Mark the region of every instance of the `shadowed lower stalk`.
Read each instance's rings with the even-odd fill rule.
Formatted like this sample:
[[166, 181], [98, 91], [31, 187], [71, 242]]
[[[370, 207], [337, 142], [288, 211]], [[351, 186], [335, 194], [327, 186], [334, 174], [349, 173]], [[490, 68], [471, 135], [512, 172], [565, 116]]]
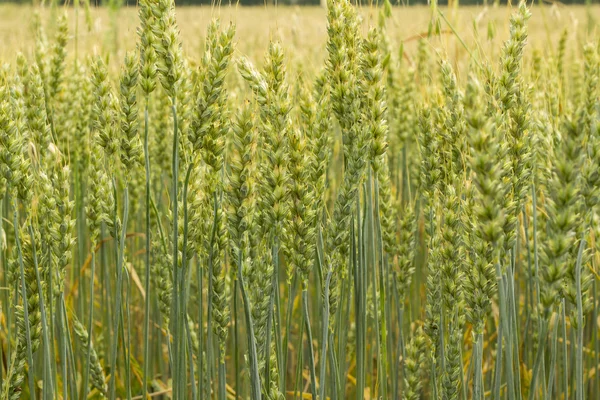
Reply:
[[[114, 340], [112, 344], [111, 355], [111, 376], [109, 384], [109, 399], [116, 400], [116, 376], [117, 358], [119, 338], [119, 328], [121, 319], [123, 272], [124, 265], [126, 230], [129, 208], [129, 201], [128, 186], [126, 185], [124, 189], [123, 218], [120, 235], [117, 245], [119, 247], [117, 265], [117, 273], [116, 294], [114, 320], [113, 330]], [[115, 201], [115, 238], [119, 237], [117, 218], [117, 205]]]
[[309, 362], [309, 366], [311, 382], [311, 393], [313, 398], [317, 400], [316, 379], [315, 366], [315, 362], [313, 350], [313, 340], [310, 321], [309, 317], [308, 298], [308, 290], [304, 289], [302, 294], [303, 302], [303, 311], [305, 315], [304, 319], [308, 342]]
[[473, 351], [473, 368], [474, 372], [473, 385], [473, 397], [475, 400], [479, 400], [483, 399], [484, 388], [483, 383], [483, 332], [479, 333], [475, 333], [475, 345]]
[[[509, 323], [507, 307], [508, 306], [506, 296], [505, 282], [500, 264], [496, 261], [496, 277], [498, 281], [499, 305], [500, 313], [498, 330], [502, 330], [507, 342], [505, 349], [506, 357], [506, 371], [507, 385], [508, 399], [511, 400], [515, 398], [514, 387], [514, 381], [512, 357], [513, 353], [511, 335], [510, 329], [508, 323]], [[497, 352], [500, 352], [500, 347]]]
[[261, 390], [256, 343], [249, 299], [246, 290], [242, 272], [243, 267], [242, 250], [239, 249], [238, 281], [244, 307], [244, 311], [248, 333], [248, 347], [250, 370], [250, 375], [252, 400], [261, 400]]
[[[181, 282], [178, 290], [179, 290], [183, 293], [180, 295], [179, 318], [181, 318], [180, 324], [184, 324], [176, 327], [177, 330], [183, 328], [187, 332], [186, 339], [182, 339], [180, 346], [178, 357], [183, 357], [180, 373], [185, 373], [185, 359], [186, 355], [185, 350], [185, 343], [189, 334], [189, 325], [187, 322], [187, 314], [186, 307], [187, 299], [185, 287], [185, 283], [188, 266], [188, 258], [187, 254], [188, 240], [188, 204], [187, 200], [188, 194], [188, 188], [189, 182], [193, 168], [193, 162], [190, 162], [185, 177], [182, 197], [183, 199], [183, 209], [184, 217], [183, 221], [184, 225], [183, 230], [182, 263], [181, 271], [179, 271], [179, 279]], [[190, 373], [190, 377], [192, 381], [193, 392], [195, 390], [194, 374]], [[193, 357], [190, 357], [190, 364], [191, 372], [193, 372]], [[192, 354], [191, 341], [190, 339], [190, 355]]]
[[[327, 363], [328, 335], [329, 329], [328, 325], [329, 317], [329, 301], [323, 301], [323, 313], [321, 326], [322, 330], [322, 343], [320, 363], [319, 395], [318, 399], [325, 399], [326, 391], [326, 367]], [[329, 286], [331, 278], [331, 271], [328, 271], [324, 285], [323, 298], [328, 300], [329, 296]]]
[[182, 277], [178, 261], [179, 257], [178, 250], [178, 205], [177, 201], [178, 191], [179, 149], [178, 124], [176, 101], [176, 95], [171, 98], [171, 107], [173, 122], [172, 165], [172, 180], [173, 234], [173, 283], [174, 281], [172, 301], [173, 305], [173, 342], [174, 346], [173, 375], [174, 379], [173, 386], [173, 394], [175, 398], [179, 398], [186, 393], [185, 383], [186, 379], [185, 362], [185, 341], [183, 325], [185, 316], [183, 313], [182, 305], [185, 301], [181, 287]]
[[548, 325], [549, 317], [552, 313], [552, 307], [546, 310], [545, 314], [541, 322], [542, 326], [539, 336], [539, 340], [536, 357], [532, 373], [529, 392], [529, 400], [534, 400], [536, 393], [537, 381], [540, 370], [543, 363], [545, 346], [546, 346], [546, 339], [548, 331]]
[[[268, 309], [269, 309], [266, 326], [266, 336], [264, 353], [265, 355], [265, 363], [264, 370], [266, 393], [270, 393], [271, 380], [270, 378], [271, 368], [270, 364], [271, 358], [270, 354], [272, 341], [271, 336], [273, 329], [274, 320], [279, 315], [279, 307], [275, 307], [279, 298], [278, 294], [279, 288], [279, 281], [278, 277], [279, 269], [279, 241], [277, 237], [274, 239], [273, 250], [273, 259], [274, 265], [271, 286], [270, 299]], [[281, 365], [279, 361], [279, 353], [276, 346], [277, 359], [278, 365], [276, 366], [280, 369]]]
[[76, 382], [75, 375], [76, 372], [74, 355], [73, 354], [72, 341], [71, 337], [70, 330], [67, 324], [67, 311], [64, 297], [64, 293], [62, 293], [59, 300], [60, 306], [61, 321], [63, 332], [64, 337], [65, 345], [64, 353], [68, 363], [68, 369], [67, 380], [68, 384], [66, 385], [69, 389], [71, 399], [72, 398], [76, 398], [77, 394]]
[[89, 313], [89, 319], [87, 327], [88, 337], [86, 361], [84, 372], [83, 389], [83, 399], [87, 399], [88, 392], [89, 388], [88, 386], [90, 370], [91, 354], [91, 347], [93, 322], [94, 304], [94, 293], [95, 271], [95, 251], [96, 249], [92, 247], [91, 252], [91, 266], [90, 289], [90, 294]]
[[586, 242], [585, 238], [582, 238], [579, 248], [575, 269], [576, 274], [577, 308], [576, 354], [575, 374], [576, 376], [576, 390], [575, 392], [576, 400], [582, 400], [585, 398], [584, 389], [583, 354], [583, 310], [582, 303], [581, 280], [582, 257]]
[[567, 348], [567, 342], [566, 319], [566, 302], [564, 298], [561, 301], [561, 320], [562, 328], [561, 337], [563, 345], [562, 348], [563, 357], [562, 361], [563, 365], [563, 373], [561, 377], [562, 382], [563, 396], [564, 400], [568, 399], [568, 362], [567, 355], [568, 357]]
[[558, 326], [559, 322], [558, 314], [554, 312], [553, 317], [553, 324], [551, 338], [550, 347], [550, 360], [548, 382], [547, 389], [546, 391], [548, 398], [552, 398], [553, 389], [555, 372], [556, 367], [557, 349]]
[[[21, 293], [23, 304], [24, 321], [26, 336], [27, 360], [30, 367], [33, 368], [32, 343], [30, 329], [28, 305], [24, 274], [24, 267], [22, 247], [18, 232], [19, 221], [18, 218], [18, 205], [16, 200], [14, 200], [13, 220], [15, 231], [15, 241], [18, 251], [19, 269], [21, 285]], [[35, 394], [35, 388], [33, 372], [28, 374], [29, 382], [29, 386], [30, 394]]]
[[[50, 355], [50, 346], [46, 313], [44, 302], [44, 298], [37, 257], [34, 231], [32, 225], [29, 223], [28, 229], [30, 237], [32, 249], [33, 268], [34, 267], [40, 305], [42, 328], [44, 355], [44, 368], [49, 367], [47, 364], [51, 362]], [[53, 383], [51, 377], [48, 377], [48, 385], [44, 385], [44, 390], [46, 390], [46, 386], [49, 386], [49, 393], [53, 393]]]
[[291, 282], [288, 288], [288, 302], [286, 314], [286, 329], [283, 344], [283, 367], [282, 371], [285, 372], [280, 374], [280, 382], [281, 388], [286, 388], [286, 378], [287, 364], [288, 346], [291, 329], [292, 318], [293, 310], [293, 303], [296, 296], [296, 290], [298, 278], [298, 274], [294, 274]]
[[[359, 249], [359, 256], [354, 268], [354, 276], [356, 311], [356, 330], [357, 378], [356, 399], [363, 399], [364, 393], [366, 377], [365, 369], [366, 361], [366, 350], [367, 346], [366, 341], [367, 303], [367, 269], [360, 255], [361, 251]], [[360, 197], [360, 191], [357, 191], [356, 198], [356, 216], [358, 231], [358, 243], [362, 244], [361, 226]], [[354, 222], [353, 220], [350, 225], [353, 226]], [[352, 255], [356, 254], [353, 249]], [[354, 241], [354, 232], [352, 236]]]
[[494, 398], [500, 398], [500, 391], [502, 384], [502, 365], [503, 345], [504, 331], [498, 327], [497, 329], [496, 352], [496, 359], [494, 365], [494, 373], [492, 382]]
[[[379, 285], [379, 313], [381, 316], [380, 330], [381, 328], [381, 351], [380, 356], [382, 359], [381, 363], [383, 367], [381, 377], [382, 398], [387, 398], [388, 355], [387, 322], [387, 315], [386, 308], [387, 300], [384, 279], [384, 254], [381, 227], [379, 199], [379, 185], [378, 178], [375, 176], [374, 183], [375, 202], [374, 215], [376, 219], [374, 224], [372, 220], [372, 226], [374, 230], [372, 234], [373, 238], [373, 243], [377, 238], [377, 251], [379, 255], [378, 259]], [[373, 245], [373, 252], [375, 252], [375, 246]], [[375, 280], [372, 284], [376, 286]], [[374, 273], [375, 277], [378, 274]]]
[[204, 306], [203, 305], [203, 281], [202, 270], [200, 264], [200, 262], [197, 258], [196, 263], [196, 274], [198, 278], [198, 292], [199, 336], [199, 348], [198, 353], [197, 368], [199, 377], [198, 382], [198, 387], [197, 391], [200, 396], [204, 396], [204, 381], [203, 368], [204, 358], [203, 354], [204, 350], [203, 345], [204, 341], [203, 334], [204, 330], [203, 317]]
[[145, 277], [144, 287], [145, 291], [144, 316], [144, 353], [143, 368], [142, 393], [144, 400], [147, 396], [148, 388], [149, 351], [150, 310], [150, 168], [148, 143], [149, 125], [148, 127], [149, 119], [148, 101], [146, 101], [144, 113], [144, 140], [143, 144], [144, 152], [145, 180], [145, 271]]

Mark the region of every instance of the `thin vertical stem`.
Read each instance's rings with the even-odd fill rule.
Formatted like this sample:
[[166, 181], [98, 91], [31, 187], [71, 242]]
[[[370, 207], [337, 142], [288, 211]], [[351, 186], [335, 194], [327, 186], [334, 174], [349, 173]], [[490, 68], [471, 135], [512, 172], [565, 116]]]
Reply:
[[308, 301], [308, 291], [305, 287], [302, 292], [303, 302], [303, 311], [305, 315], [304, 319], [308, 342], [309, 362], [309, 368], [311, 380], [311, 393], [313, 398], [317, 400], [316, 380], [315, 363], [313, 349], [313, 340], [310, 322], [309, 316]]
[[[117, 267], [117, 281], [115, 307], [113, 332], [114, 338], [111, 351], [111, 376], [109, 386], [109, 397], [111, 400], [115, 400], [116, 396], [116, 380], [117, 352], [119, 339], [119, 328], [121, 317], [122, 287], [123, 274], [124, 252], [128, 214], [129, 201], [128, 192], [128, 187], [126, 184], [124, 190], [123, 219], [121, 231], [120, 242], [116, 244], [119, 248], [119, 253]], [[115, 220], [115, 230], [117, 229], [117, 224]], [[115, 219], [117, 214], [115, 209]], [[117, 237], [118, 233], [114, 235]]]
[[255, 336], [249, 300], [244, 284], [242, 271], [243, 269], [242, 251], [240, 248], [239, 253], [238, 278], [239, 286], [244, 306], [244, 311], [246, 320], [246, 324], [248, 332], [248, 348], [250, 363], [251, 386], [252, 400], [261, 400], [261, 391], [257, 353]]
[[92, 247], [91, 252], [91, 266], [90, 289], [89, 314], [89, 318], [87, 326], [88, 337], [87, 348], [86, 360], [83, 384], [83, 395], [82, 399], [87, 399], [88, 392], [89, 388], [88, 384], [89, 380], [90, 367], [91, 359], [91, 351], [92, 331], [93, 325], [94, 303], [94, 296], [95, 264], [95, 248]]
[[582, 257], [586, 242], [585, 238], [582, 238], [580, 244], [575, 268], [576, 282], [577, 329], [576, 334], [576, 361], [575, 365], [576, 385], [576, 393], [575, 391], [576, 400], [584, 400], [585, 396], [584, 389], [583, 364], [583, 313], [582, 298], [581, 279]]
[[318, 399], [325, 399], [326, 391], [326, 366], [327, 360], [328, 338], [329, 327], [328, 325], [330, 309], [329, 308], [329, 289], [331, 277], [331, 270], [327, 274], [324, 286], [322, 325], [322, 343], [320, 364], [319, 395]]
[[144, 141], [143, 145], [144, 149], [145, 181], [145, 272], [145, 278], [144, 287], [145, 291], [144, 318], [144, 344], [143, 375], [142, 387], [143, 391], [143, 399], [147, 399], [148, 388], [149, 352], [150, 309], [150, 175], [149, 152], [148, 144], [149, 128], [149, 119], [148, 100], [147, 98], [144, 113]]

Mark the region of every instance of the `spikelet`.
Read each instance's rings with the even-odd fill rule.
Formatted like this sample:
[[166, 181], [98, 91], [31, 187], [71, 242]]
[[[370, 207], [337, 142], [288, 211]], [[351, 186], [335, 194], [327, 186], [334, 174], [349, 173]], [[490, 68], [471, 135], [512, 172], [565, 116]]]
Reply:
[[151, 251], [152, 255], [151, 260], [152, 283], [157, 289], [158, 305], [162, 319], [162, 325], [164, 329], [168, 329], [170, 321], [173, 282], [172, 277], [172, 264], [173, 266], [172, 256], [158, 240], [154, 240], [151, 246]]
[[48, 76], [48, 99], [51, 109], [55, 109], [57, 97], [61, 89], [62, 84], [64, 80], [64, 75], [66, 52], [66, 48], [68, 37], [68, 20], [66, 14], [61, 14], [57, 23], [57, 32], [54, 44], [52, 50], [52, 56], [50, 62], [50, 68]]
[[501, 61], [501, 74], [498, 84], [499, 98], [504, 118], [503, 123], [508, 132], [506, 136], [508, 144], [508, 155], [511, 161], [511, 168], [507, 172], [512, 185], [512, 196], [506, 196], [504, 204], [505, 214], [504, 232], [505, 236], [504, 247], [507, 252], [513, 247], [516, 240], [516, 225], [531, 184], [533, 155], [530, 133], [530, 108], [526, 90], [521, 74], [523, 51], [527, 41], [528, 34], [526, 24], [530, 14], [524, 2], [522, 2], [517, 13], [511, 17], [511, 37], [505, 44]]
[[287, 157], [289, 156], [288, 139], [290, 132], [290, 120], [289, 115], [291, 106], [289, 101], [283, 50], [278, 42], [270, 42], [265, 62], [265, 70], [263, 74], [257, 74], [255, 70], [246, 63], [240, 64], [242, 76], [249, 82], [261, 109], [260, 116], [264, 131], [264, 135], [259, 139], [265, 160], [261, 165], [261, 181], [265, 182], [260, 187], [259, 200], [261, 204], [263, 223], [263, 229], [275, 238], [283, 238], [285, 221], [289, 215], [288, 194], [288, 186], [289, 172], [287, 168]]
[[425, 336], [421, 328], [418, 328], [413, 334], [406, 348], [406, 358], [404, 367], [406, 371], [404, 380], [403, 395], [403, 399], [408, 400], [417, 400], [421, 398], [421, 393], [423, 382], [422, 376], [425, 362], [425, 347], [426, 345]]
[[461, 376], [462, 372], [461, 365], [461, 360], [462, 332], [459, 311], [459, 307], [455, 307], [452, 312], [449, 327], [449, 336], [445, 351], [445, 363], [444, 374], [442, 383], [443, 389], [443, 398], [447, 400], [455, 400], [459, 398], [459, 386], [461, 382]]
[[558, 77], [559, 88], [561, 96], [561, 101], [563, 101], [565, 97], [565, 62], [566, 46], [568, 38], [569, 33], [567, 29], [564, 29], [561, 34], [558, 44], [556, 58], [556, 73]]
[[464, 120], [464, 111], [462, 105], [462, 94], [459, 89], [454, 72], [449, 62], [443, 61], [441, 68], [441, 78], [445, 101], [445, 107], [440, 111], [443, 113], [442, 132], [446, 145], [443, 149], [445, 161], [448, 166], [444, 179], [449, 185], [460, 184], [464, 175], [465, 167], [465, 158], [467, 154], [466, 132], [466, 128]]
[[579, 149], [571, 146], [573, 142], [567, 141], [555, 151], [552, 173], [547, 186], [547, 194], [546, 211], [547, 215], [546, 224], [547, 236], [543, 246], [541, 275], [542, 281], [540, 298], [543, 306], [549, 308], [558, 303], [562, 285], [567, 274], [569, 258], [568, 254], [576, 244], [575, 227], [578, 222], [576, 211], [578, 192], [578, 173], [572, 162], [579, 157]]
[[138, 131], [138, 116], [136, 92], [138, 83], [138, 67], [137, 60], [132, 53], [126, 54], [120, 79], [120, 103], [121, 108], [120, 131], [120, 150], [119, 155], [125, 171], [125, 177], [126, 181], [131, 179], [132, 169], [137, 168], [141, 163], [142, 151], [142, 147]]
[[55, 296], [59, 296], [64, 291], [66, 271], [67, 265], [70, 263], [72, 255], [72, 248], [77, 238], [74, 236], [75, 220], [73, 216], [75, 202], [70, 199], [70, 170], [68, 166], [62, 164], [62, 160], [57, 157], [54, 176], [54, 195], [60, 218], [57, 226], [58, 234], [50, 236], [58, 242], [56, 257], [57, 262], [55, 278], [53, 279], [54, 285], [53, 290]]
[[365, 174], [366, 160], [364, 156], [365, 151], [370, 151], [370, 139], [360, 121], [361, 92], [359, 86], [361, 75], [358, 68], [362, 55], [360, 44], [359, 19], [354, 8], [347, 2], [335, 2], [329, 1], [328, 30], [329, 34], [327, 72], [331, 87], [331, 99], [332, 109], [342, 130], [344, 161], [345, 165], [343, 181], [334, 203], [333, 216], [326, 229], [326, 246], [327, 252], [325, 261], [327, 270], [332, 272], [331, 276], [329, 301], [332, 320], [338, 308], [340, 280], [346, 278], [350, 238], [350, 223], [357, 194]]
[[237, 115], [232, 130], [233, 136], [232, 140], [234, 149], [231, 153], [229, 164], [231, 172], [228, 176], [228, 182], [226, 190], [226, 203], [229, 239], [231, 256], [237, 266], [244, 259], [239, 259], [240, 252], [244, 258], [244, 238], [249, 228], [253, 224], [255, 183], [254, 177], [256, 150], [256, 133], [252, 108], [246, 103], [244, 107]]
[[222, 155], [224, 139], [222, 136], [224, 127], [219, 124], [222, 112], [227, 102], [227, 94], [224, 85], [233, 50], [233, 38], [235, 31], [235, 25], [230, 25], [226, 31], [219, 31], [219, 21], [214, 19], [208, 29], [207, 42], [207, 48], [203, 57], [199, 73], [199, 80], [201, 84], [200, 91], [195, 101], [194, 115], [188, 137], [194, 151], [198, 152], [202, 149], [205, 162], [214, 169], [219, 170], [222, 162]]
[[288, 279], [290, 283], [294, 272], [299, 272], [303, 290], [307, 290], [310, 271], [312, 267], [315, 254], [317, 213], [315, 206], [317, 195], [310, 171], [314, 169], [311, 165], [315, 163], [315, 155], [307, 152], [308, 140], [298, 129], [293, 129], [289, 140], [290, 148], [290, 155], [289, 182], [291, 213], [288, 227], [286, 232], [290, 236], [287, 240], [287, 251], [289, 258], [289, 268], [297, 271], [288, 271]]
[[49, 239], [45, 251], [49, 254], [42, 254], [42, 258], [44, 258], [48, 265], [52, 265], [55, 261], [51, 250], [57, 246], [57, 240], [58, 232], [57, 225], [60, 224], [60, 215], [56, 203], [57, 199], [54, 195], [54, 188], [50, 177], [45, 171], [41, 170], [36, 175], [36, 183], [38, 206], [37, 212], [39, 219], [40, 230], [44, 237]]
[[494, 254], [497, 245], [502, 245], [504, 220], [504, 211], [501, 206], [505, 191], [501, 179], [503, 171], [503, 166], [500, 161], [502, 157], [502, 149], [495, 139], [493, 121], [486, 116], [483, 108], [481, 96], [482, 90], [479, 83], [474, 76], [470, 76], [465, 99], [465, 106], [471, 149], [471, 156], [469, 162], [473, 175], [473, 182], [477, 193], [473, 199], [473, 204], [469, 206], [471, 212], [467, 211], [467, 215], [471, 215], [476, 217], [475, 233], [472, 244], [475, 249], [475, 254], [479, 255], [475, 260], [473, 271], [469, 271], [465, 293], [469, 293], [468, 300], [470, 308], [470, 318], [474, 326], [475, 333], [482, 333], [484, 320], [489, 308], [495, 289], [495, 273], [494, 264], [497, 260], [498, 254]]
[[47, 106], [45, 99], [44, 86], [40, 72], [36, 64], [31, 65], [28, 70], [26, 66], [26, 60], [22, 57], [18, 57], [18, 63], [23, 64], [22, 73], [21, 73], [24, 85], [26, 118], [28, 134], [31, 138], [35, 146], [35, 150], [38, 163], [47, 161], [48, 149], [53, 140], [50, 129], [46, 112]]
[[332, 153], [331, 144], [332, 140], [330, 132], [332, 126], [330, 114], [331, 114], [331, 106], [329, 100], [329, 87], [325, 80], [325, 75], [321, 74], [315, 83], [315, 89], [313, 99], [309, 97], [304, 100], [300, 99], [300, 105], [302, 116], [304, 123], [307, 127], [307, 135], [310, 141], [309, 145], [313, 154], [312, 173], [311, 181], [314, 182], [316, 199], [315, 208], [317, 211], [317, 219], [321, 218], [325, 205], [325, 201], [327, 177], [327, 171]]
[[361, 71], [364, 78], [363, 84], [364, 96], [364, 103], [361, 108], [363, 113], [363, 118], [366, 122], [366, 128], [370, 143], [370, 155], [371, 165], [376, 176], [386, 160], [384, 156], [388, 146], [387, 141], [388, 129], [385, 96], [385, 85], [383, 79], [383, 73], [382, 62], [379, 56], [379, 42], [378, 31], [374, 28], [369, 31], [367, 38], [362, 42], [363, 52]]
[[172, 178], [171, 163], [172, 152], [163, 150], [170, 148], [172, 142], [173, 126], [169, 104], [170, 100], [164, 90], [156, 90], [156, 95], [150, 103], [149, 117], [151, 125], [149, 141], [150, 153], [150, 164], [152, 175], [157, 183], [162, 183], [162, 178]]
[[93, 117], [92, 117], [94, 132], [93, 136], [96, 143], [104, 150], [104, 153], [108, 159], [117, 152], [119, 146], [117, 130], [114, 122], [118, 120], [115, 114], [115, 107], [116, 101], [108, 76], [107, 66], [101, 58], [96, 58], [92, 65], [92, 80], [94, 87], [94, 94]]
[[273, 341], [267, 342], [266, 322], [269, 311], [269, 302], [277, 288], [272, 286], [275, 257], [279, 257], [272, 249], [279, 248], [281, 240], [285, 249], [289, 250], [287, 222], [290, 211], [289, 196], [289, 137], [291, 133], [290, 111], [291, 110], [283, 51], [280, 44], [272, 41], [267, 52], [263, 74], [258, 72], [247, 59], [242, 59], [237, 66], [243, 79], [249, 84], [260, 110], [260, 127], [263, 134], [258, 139], [260, 151], [257, 157], [260, 162], [260, 169], [257, 173], [257, 213], [250, 229], [249, 240], [251, 244], [250, 254], [258, 273], [249, 279], [249, 291], [255, 291], [255, 298], [251, 297], [250, 301], [261, 323], [261, 328], [255, 331], [259, 366], [262, 382], [269, 381], [270, 392], [266, 394], [266, 385], [261, 388], [266, 398], [280, 398], [277, 386], [277, 363], [270, 361], [270, 370], [265, 372], [262, 366], [266, 361], [266, 348], [273, 346]]
[[30, 160], [27, 156], [27, 150], [24, 120], [24, 111], [22, 97], [22, 89], [17, 79], [11, 92], [7, 86], [9, 82], [4, 81], [2, 88], [3, 94], [0, 106], [0, 168], [4, 179], [13, 198], [17, 198], [27, 204], [29, 204], [32, 194], [31, 190], [33, 178], [30, 172]]
[[205, 183], [204, 190], [206, 194], [204, 207], [210, 218], [211, 223], [204, 233], [205, 247], [212, 264], [210, 275], [212, 282], [212, 291], [209, 296], [213, 306], [214, 325], [215, 333], [219, 340], [220, 360], [225, 360], [225, 345], [230, 314], [228, 301], [229, 293], [225, 264], [223, 260], [227, 242], [226, 217], [222, 203], [223, 190], [222, 171], [224, 160], [225, 141], [229, 128], [227, 104], [227, 92], [224, 87], [224, 82], [233, 49], [233, 38], [235, 30], [233, 25], [223, 32], [218, 31], [218, 22], [214, 21], [209, 28], [208, 45], [203, 59], [200, 75], [204, 77], [202, 87], [195, 101], [194, 117], [188, 135], [195, 158], [199, 152], [208, 168], [204, 177]]
[[223, 258], [227, 240], [227, 234], [225, 224], [225, 214], [221, 206], [214, 213], [213, 227], [214, 231], [214, 240], [212, 252], [212, 268], [211, 273], [212, 285], [211, 302], [213, 303], [214, 331], [219, 340], [220, 357], [223, 362], [225, 355], [225, 348], [228, 330], [228, 326], [230, 317], [229, 300], [229, 289], [228, 276]]
[[397, 278], [398, 292], [400, 300], [400, 305], [403, 309], [406, 296], [409, 290], [413, 274], [415, 270], [414, 260], [415, 244], [415, 223], [416, 225], [414, 210], [412, 205], [408, 204], [403, 208], [399, 223], [399, 236], [397, 253], [398, 261], [398, 269]]
[[86, 221], [89, 229], [91, 249], [95, 252], [95, 248], [99, 241], [100, 237], [102, 222], [109, 224], [114, 211], [112, 207], [113, 200], [114, 202], [110, 181], [105, 171], [100, 164], [96, 157], [91, 157], [91, 161], [89, 172], [89, 179], [88, 190], [86, 194], [86, 204], [85, 208], [86, 214]]
[[439, 200], [441, 169], [437, 161], [439, 156], [439, 138], [436, 134], [435, 124], [436, 110], [424, 109], [419, 119], [420, 133], [419, 137], [421, 152], [421, 173], [420, 178], [425, 234], [424, 239], [428, 249], [426, 264], [427, 269], [426, 288], [427, 303], [425, 308], [426, 320], [424, 326], [424, 331], [429, 338], [432, 357], [437, 357], [438, 353], [437, 348], [439, 344], [438, 336], [440, 328], [441, 306], [441, 270], [438, 266], [441, 248], [439, 235], [437, 211]]
[[72, 316], [74, 333], [79, 343], [79, 350], [82, 354], [82, 356], [87, 357], [89, 350], [90, 364], [90, 385], [99, 391], [102, 397], [105, 398], [107, 392], [106, 377], [93, 343], [90, 341], [88, 332], [81, 322], [73, 315]]
[[457, 196], [454, 186], [448, 186], [443, 205], [444, 209], [442, 221], [440, 244], [442, 248], [440, 256], [443, 306], [448, 316], [445, 320], [449, 337], [444, 353], [446, 358], [443, 379], [444, 399], [456, 399], [458, 395], [458, 388], [460, 383], [461, 363], [460, 356], [461, 352], [463, 319], [461, 313], [463, 305], [463, 283], [464, 279], [463, 272], [466, 267], [462, 265], [464, 258], [463, 240], [464, 234], [461, 216], [460, 201]]
[[150, 6], [155, 19], [153, 25], [152, 32], [157, 41], [154, 44], [158, 62], [157, 68], [161, 84], [167, 95], [172, 102], [176, 100], [176, 94], [181, 77], [182, 70], [182, 52], [178, 29], [175, 17], [174, 0], [160, 0]]
[[152, 2], [149, 0], [141, 0], [139, 3], [139, 13], [140, 25], [137, 30], [139, 38], [139, 49], [140, 55], [139, 59], [140, 63], [139, 67], [140, 87], [144, 95], [146, 101], [148, 101], [150, 94], [156, 89], [157, 64], [157, 54], [155, 49], [158, 39], [154, 34], [153, 27], [156, 22], [153, 12]]
[[32, 25], [35, 36], [35, 60], [43, 80], [45, 80], [47, 76], [49, 67], [48, 62], [51, 59], [48, 55], [48, 42], [45, 30], [43, 26], [40, 14], [38, 10], [36, 10], [33, 15]]

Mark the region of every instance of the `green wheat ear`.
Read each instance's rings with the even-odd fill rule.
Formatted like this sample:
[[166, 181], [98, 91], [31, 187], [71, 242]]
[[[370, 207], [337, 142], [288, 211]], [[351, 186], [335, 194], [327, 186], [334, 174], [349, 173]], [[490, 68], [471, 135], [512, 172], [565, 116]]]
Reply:
[[96, 58], [92, 65], [92, 74], [91, 79], [94, 86], [94, 95], [95, 99], [92, 119], [95, 133], [94, 140], [104, 151], [105, 156], [109, 159], [117, 153], [119, 144], [117, 130], [114, 122], [118, 120], [116, 116], [116, 105], [117, 101], [110, 83], [108, 75], [108, 69], [104, 61], [100, 58]]
[[90, 385], [99, 391], [102, 397], [106, 396], [107, 390], [106, 377], [103, 369], [100, 363], [100, 360], [92, 342], [88, 349], [89, 335], [86, 329], [80, 321], [72, 314], [73, 328], [75, 336], [79, 343], [79, 348], [82, 355], [87, 356], [89, 350], [90, 358]]
[[141, 165], [142, 155], [142, 144], [139, 136], [138, 121], [138, 112], [136, 91], [138, 87], [138, 62], [133, 53], [126, 54], [120, 79], [119, 104], [121, 109], [120, 116], [120, 150], [119, 155], [124, 168], [127, 180], [131, 179], [131, 170]]
[[420, 326], [413, 334], [406, 348], [406, 358], [404, 366], [406, 370], [404, 381], [403, 399], [408, 400], [416, 400], [421, 398], [421, 393], [423, 385], [423, 379], [426, 361], [425, 356], [426, 341], [424, 332]]
[[58, 28], [54, 44], [52, 50], [52, 54], [50, 62], [50, 69], [48, 79], [48, 91], [49, 99], [52, 108], [56, 108], [54, 104], [59, 93], [64, 80], [65, 80], [64, 72], [65, 68], [66, 50], [68, 38], [68, 18], [66, 14], [62, 14], [59, 18], [58, 23]]

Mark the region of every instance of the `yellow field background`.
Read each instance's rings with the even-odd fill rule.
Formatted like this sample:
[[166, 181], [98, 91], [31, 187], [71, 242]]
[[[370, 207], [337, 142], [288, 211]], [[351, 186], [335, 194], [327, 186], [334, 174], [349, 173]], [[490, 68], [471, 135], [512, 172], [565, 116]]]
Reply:
[[[207, 7], [178, 7], [176, 11], [184, 49], [186, 56], [194, 58], [199, 54], [209, 22], [215, 17], [236, 23], [236, 51], [255, 60], [261, 59], [270, 38], [280, 38], [291, 65], [297, 64], [305, 68], [321, 66], [325, 54], [326, 34], [326, 10], [319, 7], [225, 7], [218, 9]], [[465, 60], [466, 51], [451, 30], [454, 29], [469, 48], [478, 41], [483, 48], [484, 56], [493, 59], [498, 55], [499, 46], [509, 35], [508, 22], [514, 7], [501, 6], [479, 7], [469, 6], [456, 9], [440, 8], [449, 23], [441, 20], [442, 34], [438, 37], [430, 38], [429, 45], [441, 56], [456, 60]], [[117, 51], [116, 60], [121, 60], [125, 51], [133, 49], [137, 39], [136, 30], [138, 19], [136, 7], [122, 8], [116, 15], [117, 41], [114, 36], [112, 17], [109, 11], [103, 8], [91, 8], [87, 22], [84, 8], [79, 9], [75, 18], [76, 9], [68, 8], [71, 35], [69, 55], [74, 54], [75, 45], [80, 54], [102, 54], [104, 50]], [[530, 45], [528, 55], [535, 48], [546, 54], [558, 40], [563, 30], [568, 29], [573, 40], [584, 41], [585, 35], [594, 33], [595, 21], [600, 20], [600, 6], [566, 6], [554, 4], [541, 7], [536, 5], [531, 8], [532, 17], [528, 23]], [[11, 61], [17, 51], [30, 52], [35, 46], [31, 20], [35, 9], [28, 7], [2, 4], [0, 10], [0, 58]], [[410, 58], [420, 37], [427, 35], [431, 12], [428, 6], [402, 6], [393, 8], [393, 16], [388, 24], [388, 34], [397, 49], [401, 41], [405, 43], [405, 57]], [[361, 7], [365, 29], [377, 24], [379, 10], [368, 7]], [[47, 10], [42, 12], [42, 21], [46, 23], [56, 19], [61, 10]], [[46, 25], [48, 36], [52, 37], [53, 27]], [[488, 33], [491, 29], [494, 35], [490, 43]]]

